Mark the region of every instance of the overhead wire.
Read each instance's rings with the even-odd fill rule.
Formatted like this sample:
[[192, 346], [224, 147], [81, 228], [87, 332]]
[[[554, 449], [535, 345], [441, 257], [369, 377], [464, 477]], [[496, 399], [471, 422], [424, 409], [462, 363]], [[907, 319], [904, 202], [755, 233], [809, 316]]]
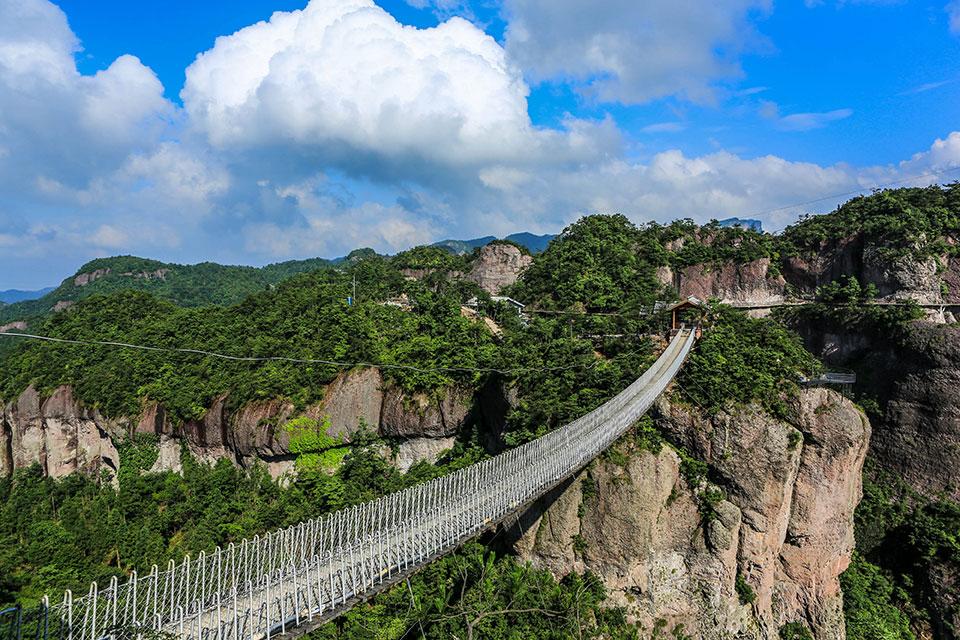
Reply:
[[[88, 340], [77, 340], [17, 332], [0, 332], [0, 337], [11, 337], [66, 344], [93, 346], [105, 346], [155, 352], [190, 354], [238, 362], [285, 362], [297, 364], [321, 364], [339, 368], [372, 367], [428, 373], [444, 372], [449, 373], [495, 373], [503, 375], [541, 371], [553, 371], [574, 368], [593, 368], [597, 361], [584, 365], [568, 365], [549, 367], [531, 367], [511, 369], [500, 369], [492, 367], [437, 367], [429, 368], [398, 364], [363, 362], [349, 362], [312, 358], [297, 358], [285, 356], [235, 356], [206, 350], [174, 347], [159, 347], [114, 341]], [[866, 187], [852, 191], [825, 196], [799, 203], [779, 207], [749, 214], [756, 216], [813, 204], [825, 200], [859, 194], [867, 190], [880, 189], [910, 181], [945, 175], [960, 170], [958, 166]], [[525, 309], [524, 313], [587, 316], [613, 316], [633, 318], [644, 315], [641, 311], [634, 314], [618, 312], [579, 312], [560, 310]]]
[[493, 367], [420, 367], [412, 365], [367, 362], [363, 361], [351, 362], [312, 358], [300, 358], [284, 356], [236, 356], [207, 350], [176, 347], [160, 347], [115, 341], [103, 340], [82, 340], [63, 338], [18, 332], [0, 332], [0, 337], [21, 338], [53, 343], [86, 346], [103, 346], [153, 352], [195, 355], [236, 362], [262, 363], [267, 362], [284, 362], [296, 364], [319, 364], [345, 369], [362, 367], [412, 371], [420, 373], [493, 373], [507, 376], [525, 373], [557, 371], [581, 368], [587, 370], [596, 366], [600, 360], [594, 360], [589, 363], [571, 364], [543, 367], [524, 367], [509, 369], [501, 369]]
[[799, 203], [792, 204], [756, 212], [749, 214], [745, 217], [754, 217], [805, 206], [828, 200], [862, 194], [866, 191], [881, 189], [916, 180], [920, 180], [933, 177], [937, 177], [958, 171], [960, 171], [960, 166], [956, 166], [924, 174], [902, 178], [898, 180], [863, 187], [859, 189], [825, 196]]

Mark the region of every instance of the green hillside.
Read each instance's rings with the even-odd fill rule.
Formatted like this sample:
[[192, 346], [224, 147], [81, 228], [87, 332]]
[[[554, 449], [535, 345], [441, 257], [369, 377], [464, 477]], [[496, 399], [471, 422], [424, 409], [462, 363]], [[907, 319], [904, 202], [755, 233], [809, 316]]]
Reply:
[[193, 307], [236, 304], [252, 293], [262, 291], [292, 276], [302, 273], [331, 268], [351, 258], [328, 260], [319, 258], [282, 262], [263, 267], [229, 266], [208, 262], [191, 265], [172, 264], [133, 256], [119, 256], [94, 260], [85, 264], [73, 275], [65, 279], [57, 288], [36, 300], [25, 301], [0, 307], [0, 324], [42, 316], [54, 309], [57, 304], [74, 303], [95, 295], [107, 295], [121, 291], [142, 291], [182, 307]]

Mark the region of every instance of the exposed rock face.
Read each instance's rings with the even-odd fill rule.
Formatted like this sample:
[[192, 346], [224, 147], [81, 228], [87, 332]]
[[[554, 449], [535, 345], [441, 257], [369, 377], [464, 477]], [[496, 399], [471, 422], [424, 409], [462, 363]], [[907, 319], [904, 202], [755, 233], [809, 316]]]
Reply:
[[[635, 452], [624, 467], [604, 461], [555, 492], [555, 499], [539, 519], [537, 506], [523, 517], [515, 531], [524, 530], [515, 547], [521, 556], [559, 576], [589, 570], [601, 577], [608, 589], [611, 602], [627, 608], [629, 616], [641, 626], [640, 637], [651, 637], [658, 620], [666, 622], [665, 636], [682, 624], [684, 633], [695, 638], [760, 637], [748, 608], [739, 603], [735, 592], [737, 539], [740, 526], [740, 511], [729, 502], [719, 505], [720, 519], [711, 527], [716, 533], [708, 539], [701, 530], [701, 516], [694, 498], [681, 476], [679, 458], [666, 447], [657, 456], [647, 451]], [[592, 486], [585, 501], [584, 482]], [[551, 501], [542, 499], [540, 508]]]
[[[783, 270], [786, 281], [801, 293], [812, 295], [817, 287], [846, 276], [857, 278], [862, 285], [872, 284], [877, 287], [879, 299], [886, 300], [905, 298], [928, 304], [935, 304], [952, 301], [951, 294], [960, 302], [960, 265], [944, 257], [930, 257], [924, 260], [918, 260], [911, 256], [903, 256], [892, 260], [882, 255], [874, 248], [866, 245], [861, 235], [853, 235], [836, 241], [824, 242], [814, 254], [800, 257], [790, 257], [785, 261]], [[941, 282], [946, 283], [951, 293], [945, 299], [941, 287]], [[957, 287], [951, 287], [951, 282], [955, 283]]]
[[[695, 265], [688, 267], [677, 273], [671, 273], [674, 280], [673, 284], [679, 291], [681, 298], [692, 296], [705, 300], [715, 297], [726, 303], [776, 304], [784, 301], [786, 281], [781, 275], [770, 275], [770, 258], [763, 258], [755, 261], [741, 264], [727, 263], [716, 265]], [[658, 272], [658, 276], [665, 276], [668, 274]]]
[[774, 599], [775, 622], [780, 625], [803, 615], [819, 637], [843, 637], [842, 596], [837, 576], [847, 568], [854, 548], [853, 521], [854, 511], [862, 496], [861, 470], [866, 456], [871, 429], [863, 413], [836, 393], [825, 389], [812, 389], [803, 392], [797, 407], [798, 425], [804, 436], [799, 469], [793, 489], [791, 513], [784, 543], [781, 549]]
[[481, 248], [478, 256], [465, 279], [476, 283], [483, 289], [493, 295], [499, 294], [502, 289], [515, 283], [524, 269], [532, 263], [532, 257], [523, 253], [518, 247], [509, 244], [493, 243]]
[[960, 258], [954, 256], [946, 260], [947, 268], [942, 275], [943, 281], [946, 286], [946, 294], [943, 301], [950, 304], [960, 304]]
[[102, 269], [98, 269], [91, 272], [78, 274], [74, 279], [74, 285], [80, 287], [86, 286], [86, 285], [110, 274], [112, 270], [109, 268]]
[[23, 321], [15, 321], [4, 325], [0, 325], [0, 333], [11, 331], [22, 331], [27, 329], [27, 324]]
[[[667, 621], [667, 631], [683, 623], [683, 632], [695, 638], [772, 638], [784, 623], [799, 621], [809, 626], [817, 639], [844, 639], [839, 574], [847, 567], [853, 547], [853, 511], [860, 498], [860, 475], [870, 435], [869, 423], [860, 411], [836, 393], [820, 389], [803, 391], [795, 407], [796, 426], [775, 419], [754, 406], [730, 416], [708, 419], [681, 406], [660, 402], [664, 429], [695, 456], [709, 461], [728, 497], [715, 506], [716, 518], [704, 523], [692, 492], [681, 475], [679, 459], [668, 447], [659, 452], [633, 451], [625, 467], [603, 459], [521, 517], [517, 552], [558, 575], [590, 569], [604, 580], [615, 603], [623, 605], [642, 627], [641, 637], [649, 637], [657, 620]], [[757, 596], [753, 606], [740, 605], [735, 586], [738, 573], [752, 587]]]
[[399, 443], [394, 459], [394, 463], [399, 470], [404, 473], [414, 465], [422, 461], [436, 462], [440, 455], [453, 447], [455, 442], [455, 437], [446, 438], [415, 438]]
[[159, 455], [153, 469], [180, 471], [180, 452], [184, 446], [195, 459], [211, 463], [224, 457], [245, 468], [262, 462], [275, 478], [291, 471], [297, 455], [290, 449], [290, 433], [282, 426], [300, 414], [320, 421], [330, 418], [328, 434], [348, 441], [363, 424], [385, 436], [399, 439], [397, 463], [404, 470], [421, 460], [432, 460], [453, 446], [454, 437], [471, 417], [473, 391], [465, 388], [451, 388], [434, 395], [406, 394], [397, 387], [385, 385], [378, 369], [361, 369], [343, 374], [329, 385], [322, 402], [299, 413], [291, 403], [281, 400], [254, 401], [232, 411], [226, 395], [215, 398], [201, 419], [174, 425], [161, 405], [146, 401], [139, 416], [112, 420], [84, 408], [74, 399], [71, 387], [61, 387], [46, 401], [31, 386], [17, 400], [4, 407], [0, 418], [0, 475], [7, 476], [15, 470], [38, 462], [46, 473], [57, 478], [77, 471], [94, 474], [104, 468], [117, 470], [119, 463], [116, 443], [131, 434], [150, 434], [158, 437]]
[[18, 399], [4, 407], [3, 418], [4, 452], [0, 466], [6, 475], [15, 469], [39, 463], [47, 475], [57, 478], [79, 471], [97, 475], [101, 470], [116, 471], [120, 459], [108, 431], [116, 426], [92, 411], [84, 410], [73, 400], [71, 387], [60, 387], [44, 402], [34, 388], [30, 387], [22, 393]]
[[364, 426], [375, 431], [379, 423], [383, 401], [382, 387], [383, 381], [379, 370], [374, 368], [365, 368], [339, 376], [328, 388], [320, 408], [321, 413], [330, 420], [329, 435], [348, 438]]
[[390, 387], [384, 393], [380, 425], [380, 434], [391, 437], [411, 438], [420, 437], [445, 438], [456, 434], [464, 424], [470, 412], [472, 401], [472, 393], [466, 389], [451, 388], [439, 398], [420, 393], [407, 394], [397, 387]]
[[166, 280], [166, 275], [171, 271], [166, 268], [161, 268], [153, 271], [129, 272], [123, 273], [119, 275], [140, 279], [151, 280], [157, 279], [162, 280]]
[[787, 281], [804, 293], [812, 294], [818, 286], [834, 281], [845, 275], [861, 276], [863, 269], [863, 255], [864, 243], [861, 235], [852, 235], [839, 240], [822, 243], [818, 250], [810, 256], [789, 258], [785, 261], [783, 272]]
[[290, 403], [279, 400], [270, 400], [249, 403], [240, 409], [233, 419], [233, 423], [227, 430], [227, 441], [230, 449], [245, 466], [256, 460], [270, 460], [290, 455], [289, 444], [289, 434], [279, 427], [293, 416], [294, 408]]
[[875, 422], [870, 454], [881, 466], [902, 478], [914, 489], [930, 497], [945, 494], [955, 500], [960, 500], [960, 482], [956, 473], [960, 466], [960, 385], [960, 327], [915, 321], [901, 338], [880, 339], [854, 331], [837, 330], [826, 335], [819, 327], [801, 325], [797, 327], [807, 346], [813, 353], [822, 355], [829, 365], [854, 368], [858, 373], [858, 390], [877, 400], [882, 410], [882, 417]]
[[58, 313], [72, 307], [75, 303], [74, 301], [66, 300], [60, 300], [51, 308], [51, 312]]
[[940, 269], [940, 258], [930, 257], [922, 261], [906, 256], [890, 261], [877, 254], [875, 250], [869, 248], [864, 251], [864, 269], [862, 281], [875, 284], [880, 298], [898, 297], [912, 299], [919, 303], [936, 304], [942, 301]]

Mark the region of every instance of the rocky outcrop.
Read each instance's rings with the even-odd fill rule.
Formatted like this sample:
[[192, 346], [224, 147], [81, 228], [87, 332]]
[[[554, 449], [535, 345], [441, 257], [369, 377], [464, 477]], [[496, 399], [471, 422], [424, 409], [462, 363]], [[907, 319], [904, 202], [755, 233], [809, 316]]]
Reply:
[[787, 282], [803, 293], [812, 295], [817, 287], [839, 279], [844, 276], [860, 276], [863, 271], [863, 259], [864, 241], [861, 235], [856, 234], [837, 240], [822, 242], [818, 250], [805, 256], [790, 256], [784, 261], [783, 274]]
[[515, 283], [521, 274], [532, 262], [533, 258], [515, 245], [495, 242], [482, 247], [469, 272], [466, 276], [467, 280], [474, 282], [491, 295], [498, 295], [502, 289]]
[[881, 255], [874, 248], [867, 248], [864, 252], [863, 260], [864, 266], [861, 282], [874, 284], [877, 288], [879, 299], [910, 299], [922, 304], [939, 304], [943, 299], [941, 288], [941, 258], [932, 256], [922, 260], [918, 260], [911, 256], [903, 256], [891, 260]]
[[415, 438], [403, 441], [397, 447], [396, 451], [393, 455], [393, 462], [400, 471], [405, 473], [414, 465], [423, 461], [433, 463], [437, 461], [441, 455], [452, 448], [455, 442], [455, 437], [445, 438]]
[[[791, 256], [784, 261], [783, 272], [786, 281], [798, 292], [809, 296], [814, 294], [817, 287], [845, 277], [854, 277], [863, 285], [875, 285], [880, 300], [910, 299], [923, 304], [937, 304], [950, 301], [953, 294], [960, 302], [960, 265], [944, 256], [932, 256], [920, 260], [909, 254], [892, 258], [884, 254], [875, 247], [867, 245], [859, 233], [842, 239], [823, 242], [817, 251], [801, 256]], [[945, 297], [940, 283], [946, 284], [950, 293]], [[950, 282], [954, 282], [959, 286], [951, 288]]]
[[[693, 638], [760, 638], [748, 607], [740, 604], [736, 596], [737, 544], [741, 514], [731, 503], [721, 503], [716, 510], [721, 514], [708, 537], [702, 533], [700, 506], [681, 475], [679, 457], [666, 447], [657, 454], [646, 451], [634, 451], [624, 466], [603, 460], [542, 501], [514, 527], [513, 534], [522, 532], [514, 547], [521, 557], [562, 577], [572, 571], [592, 571], [605, 582], [611, 603], [627, 608], [628, 616], [640, 627], [640, 637], [653, 637], [655, 627], [667, 638], [676, 629]], [[548, 504], [541, 516], [535, 515]]]
[[692, 296], [705, 300], [716, 298], [725, 303], [768, 304], [777, 304], [784, 301], [786, 281], [780, 274], [770, 274], [771, 263], [769, 257], [750, 262], [694, 265], [677, 272], [669, 271], [658, 271], [658, 277], [664, 278], [668, 276], [672, 279], [669, 284], [678, 290], [681, 298]]
[[[845, 637], [838, 575], [847, 567], [853, 547], [853, 512], [861, 494], [860, 474], [870, 435], [869, 423], [860, 411], [835, 392], [817, 389], [802, 392], [794, 407], [795, 425], [778, 420], [755, 407], [710, 419], [681, 405], [660, 402], [661, 426], [670, 437], [711, 466], [712, 476], [727, 496], [704, 512], [703, 497], [685, 481], [678, 455], [666, 447], [655, 454], [645, 450], [629, 450], [625, 464], [619, 456], [603, 459], [543, 500], [522, 517], [513, 531], [517, 553], [560, 576], [574, 570], [596, 572], [609, 588], [613, 602], [624, 606], [641, 627], [641, 637], [649, 637], [657, 625], [668, 630], [683, 626], [683, 633], [695, 638], [774, 638], [783, 624], [802, 621], [818, 639], [841, 639]], [[739, 575], [757, 596], [752, 604], [742, 604], [735, 589]]]
[[70, 387], [60, 387], [46, 400], [31, 386], [21, 394], [17, 400], [3, 407], [2, 432], [5, 441], [0, 469], [5, 475], [16, 469], [38, 463], [47, 476], [58, 478], [80, 471], [96, 476], [102, 471], [115, 472], [118, 466], [119, 456], [111, 437], [111, 431], [116, 429], [116, 424], [106, 420], [95, 411], [84, 409], [75, 401]]
[[12, 331], [22, 331], [27, 329], [27, 323], [23, 321], [16, 321], [6, 324], [0, 326], [0, 333]]
[[382, 411], [380, 419], [380, 433], [385, 436], [397, 438], [411, 438], [422, 437], [443, 438], [455, 435], [462, 427], [466, 421], [470, 412], [472, 401], [472, 392], [467, 389], [452, 388], [439, 396], [420, 393], [408, 394], [398, 387], [391, 387], [386, 390], [383, 397]]
[[383, 380], [379, 370], [374, 368], [365, 368], [339, 376], [327, 389], [319, 410], [331, 422], [328, 431], [329, 435], [348, 439], [360, 429], [365, 428], [376, 431], [379, 425], [383, 402]]
[[201, 418], [175, 424], [161, 405], [146, 401], [138, 416], [109, 419], [75, 401], [71, 387], [61, 387], [45, 400], [32, 386], [3, 408], [0, 424], [0, 477], [38, 462], [46, 474], [57, 478], [75, 472], [94, 474], [119, 468], [118, 443], [131, 435], [148, 434], [156, 437], [160, 453], [153, 469], [179, 471], [181, 450], [185, 448], [194, 458], [209, 463], [224, 458], [246, 468], [261, 462], [276, 478], [292, 470], [296, 454], [290, 448], [290, 434], [283, 426], [292, 419], [302, 415], [321, 422], [329, 420], [327, 434], [347, 443], [363, 427], [394, 440], [397, 448], [396, 463], [403, 470], [422, 460], [434, 460], [453, 445], [454, 438], [472, 417], [473, 391], [465, 388], [449, 388], [430, 395], [405, 393], [398, 387], [385, 383], [378, 369], [368, 368], [343, 373], [328, 386], [321, 402], [298, 412], [292, 403], [278, 399], [251, 402], [232, 410], [227, 394], [215, 398]]
[[901, 333], [878, 337], [849, 328], [835, 327], [828, 334], [820, 324], [801, 324], [795, 326], [810, 351], [822, 357], [829, 366], [854, 369], [858, 374], [856, 392], [877, 402], [881, 414], [873, 422], [874, 429], [870, 455], [885, 469], [904, 480], [915, 490], [929, 497], [945, 494], [955, 500], [960, 500], [960, 486], [956, 470], [960, 468], [960, 396], [956, 391], [960, 386], [960, 326], [913, 322]]
[[110, 274], [112, 270], [109, 268], [105, 268], [101, 269], [98, 269], [91, 272], [81, 273], [75, 276], [74, 281], [74, 286], [82, 287], [87, 285]]
[[137, 279], [152, 280], [166, 280], [167, 273], [170, 273], [170, 269], [166, 268], [160, 268], [153, 271], [129, 272], [121, 273], [120, 276], [133, 277]]

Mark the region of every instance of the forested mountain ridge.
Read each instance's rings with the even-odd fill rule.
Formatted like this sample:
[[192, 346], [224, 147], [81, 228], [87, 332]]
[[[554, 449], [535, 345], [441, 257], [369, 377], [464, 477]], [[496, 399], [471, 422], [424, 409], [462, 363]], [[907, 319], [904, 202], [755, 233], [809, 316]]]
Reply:
[[296, 274], [330, 267], [349, 258], [332, 261], [318, 258], [272, 264], [261, 268], [202, 263], [193, 265], [180, 265], [131, 256], [94, 259], [85, 264], [73, 275], [67, 278], [57, 287], [40, 298], [16, 303], [0, 309], [0, 323], [28, 319], [61, 310], [91, 295], [105, 295], [126, 290], [144, 291], [180, 306], [191, 307], [235, 304], [251, 294], [262, 290]]
[[[297, 274], [343, 266], [364, 256], [376, 255], [372, 249], [358, 249], [343, 257], [331, 259], [317, 258], [279, 262], [260, 267], [225, 265], [209, 262], [187, 265], [169, 263], [133, 256], [121, 256], [95, 259], [80, 267], [76, 273], [62, 281], [61, 285], [43, 290], [40, 295], [24, 298], [26, 292], [8, 291], [9, 299], [0, 301], [0, 326], [18, 321], [26, 321], [61, 310], [78, 301], [95, 294], [108, 294], [124, 290], [144, 291], [180, 306], [193, 307], [208, 305], [226, 306], [238, 303], [249, 295], [266, 289]], [[498, 240], [494, 235], [467, 241], [447, 240], [432, 245], [458, 256], [476, 255], [479, 249]], [[506, 237], [504, 241], [534, 252], [542, 251], [553, 236], [518, 233]]]
[[[892, 313], [868, 304], [879, 295], [914, 297], [908, 281], [887, 293], [870, 289], [863, 258], [879, 250], [905, 273], [933, 257], [944, 266], [933, 276], [948, 281], [956, 226], [955, 186], [887, 192], [855, 200], [799, 234], [772, 235], [687, 222], [636, 227], [622, 216], [590, 216], [570, 226], [524, 268], [522, 278], [505, 291], [534, 310], [525, 323], [467, 277], [479, 258], [423, 247], [392, 258], [365, 254], [348, 265], [297, 276], [230, 307], [183, 308], [144, 293], [119, 292], [93, 297], [45, 319], [39, 330], [53, 336], [203, 348], [239, 355], [294, 355], [340, 362], [374, 362], [385, 366], [347, 370], [334, 364], [230, 363], [208, 358], [24, 343], [0, 360], [0, 393], [6, 402], [1, 427], [16, 460], [5, 461], [0, 531], [20, 553], [0, 554], [0, 591], [6, 600], [82, 583], [85, 577], [114, 575], [362, 500], [471, 462], [544, 433], [596, 406], [639, 374], [653, 357], [662, 320], [642, 315], [656, 301], [696, 285], [712, 296], [728, 272], [742, 301], [779, 283], [782, 295], [801, 295], [821, 301], [803, 318], [752, 319], [725, 307], [712, 307], [705, 336], [661, 409], [551, 503], [540, 505], [523, 519], [554, 536], [519, 537], [508, 549], [550, 572], [522, 568], [509, 557], [472, 547], [412, 581], [412, 592], [391, 592], [318, 632], [317, 638], [363, 638], [371, 626], [396, 639], [415, 627], [432, 639], [457, 635], [480, 614], [483, 637], [511, 637], [509, 629], [528, 629], [527, 637], [714, 637], [723, 631], [752, 637], [879, 638], [954, 637], [957, 507], [951, 499], [890, 480], [891, 459], [874, 446], [856, 529], [858, 553], [842, 579], [846, 620], [841, 619], [838, 574], [850, 560], [861, 468], [870, 430], [863, 413], [838, 394], [800, 389], [797, 377], [819, 371], [819, 362], [782, 323], [800, 329], [811, 352], [826, 353], [815, 339], [863, 328], [859, 349], [876, 350], [876, 336], [914, 335], [915, 309]], [[947, 408], [917, 394], [924, 376], [946, 386], [960, 363], [945, 336], [955, 327], [922, 323], [928, 337], [902, 343], [911, 364], [872, 363], [894, 386], [884, 407], [868, 386], [855, 391], [884, 443], [900, 427], [917, 431], [936, 421], [940, 445], [960, 431]], [[532, 587], [550, 594], [548, 607], [537, 597], [523, 615], [506, 613], [514, 593], [522, 603]], [[785, 289], [799, 259], [816, 278], [803, 292]], [[907, 450], [919, 469], [937, 469], [934, 448]], [[882, 231], [905, 208], [915, 212], [906, 229]], [[915, 230], [944, 239], [915, 253]], [[507, 374], [438, 370], [447, 363]], [[413, 363], [433, 372], [391, 370], [387, 364]], [[516, 268], [523, 253], [510, 247], [501, 257]], [[118, 533], [106, 536], [95, 523], [113, 522]], [[106, 472], [103, 482], [71, 470]], [[287, 476], [286, 488], [261, 470]], [[915, 376], [910, 385], [896, 386], [899, 375]], [[357, 301], [347, 304], [356, 277]]]

